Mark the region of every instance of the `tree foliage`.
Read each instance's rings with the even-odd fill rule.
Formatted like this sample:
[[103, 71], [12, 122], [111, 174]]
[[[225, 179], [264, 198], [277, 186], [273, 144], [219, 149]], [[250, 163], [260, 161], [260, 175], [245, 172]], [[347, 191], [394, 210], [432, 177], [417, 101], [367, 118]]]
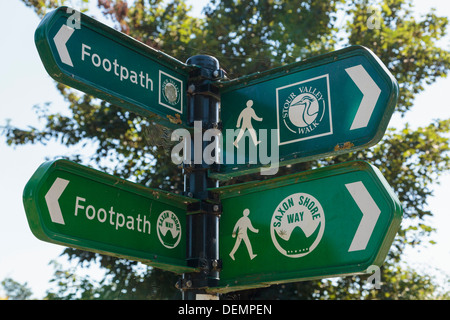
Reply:
[[22, 284], [16, 281], [11, 278], [7, 277], [0, 284], [4, 291], [6, 295], [5, 299], [10, 300], [27, 300], [31, 298], [32, 294], [32, 292], [27, 283]]
[[252, 0], [236, 1], [230, 0], [220, 1], [214, 0], [205, 8], [206, 22], [203, 34], [204, 52], [216, 56], [232, 78], [261, 71], [333, 50], [336, 29], [332, 27], [336, 17], [337, 4], [343, 2], [338, 0], [328, 1], [258, 1]]
[[[112, 300], [116, 299], [127, 300], [135, 300], [139, 299], [148, 300], [175, 299], [181, 298], [181, 293], [173, 286], [161, 286], [160, 283], [175, 283], [176, 276], [168, 272], [166, 272], [143, 265], [136, 267], [136, 264], [130, 264], [122, 265], [121, 261], [118, 259], [111, 261], [112, 265], [104, 270], [109, 270], [101, 280], [96, 280], [88, 274], [81, 276], [78, 267], [80, 263], [66, 267], [55, 261], [50, 262], [54, 268], [54, 275], [50, 282], [53, 286], [47, 290], [47, 296], [43, 299], [54, 300]], [[92, 261], [86, 263], [81, 263], [88, 271]], [[148, 274], [153, 275], [148, 278]]]
[[[182, 61], [195, 54], [209, 54], [217, 57], [230, 78], [261, 71], [331, 51], [339, 47], [356, 44], [367, 46], [380, 58], [399, 82], [400, 96], [396, 112], [406, 117], [414, 104], [414, 99], [427, 85], [446, 75], [450, 66], [450, 53], [436, 44], [446, 34], [448, 21], [434, 10], [417, 19], [410, 0], [358, 0], [350, 3], [342, 0], [286, 0], [212, 0], [204, 10], [205, 18], [192, 17], [185, 1], [139, 0], [128, 2], [121, 0], [98, 0], [97, 4], [106, 17], [113, 21], [117, 29]], [[293, 298], [309, 299], [338, 298], [399, 298], [413, 295], [412, 289], [406, 294], [408, 283], [415, 285], [429, 293], [431, 287], [411, 270], [400, 269], [397, 265], [406, 246], [418, 245], [433, 229], [424, 223], [424, 217], [433, 215], [427, 208], [427, 200], [433, 195], [431, 186], [442, 173], [450, 170], [449, 139], [450, 119], [441, 119], [421, 128], [414, 129], [407, 125], [403, 128], [389, 129], [381, 142], [370, 149], [281, 169], [279, 174], [356, 159], [365, 159], [379, 168], [397, 194], [404, 208], [404, 221], [389, 255], [387, 266], [383, 272], [387, 292], [366, 290], [359, 279], [343, 278], [336, 282], [326, 280], [304, 282], [236, 293], [238, 297]], [[97, 149], [88, 159], [82, 154], [62, 155], [72, 160], [86, 163], [106, 172], [152, 187], [173, 191], [182, 191], [181, 170], [171, 163], [169, 154], [153, 138], [167, 133], [164, 129], [137, 115], [59, 84], [55, 84], [66, 100], [70, 116], [51, 113], [51, 105], [36, 106], [37, 115], [46, 121], [44, 128], [19, 129], [8, 123], [3, 131], [8, 145], [24, 145], [30, 143], [46, 143], [54, 139], [67, 147], [91, 143]], [[79, 259], [81, 264], [98, 259], [101, 266], [107, 270], [109, 296], [86, 285], [81, 286], [88, 297], [98, 296], [112, 298], [174, 298], [174, 276], [148, 267], [145, 272], [140, 272], [141, 265], [135, 262], [67, 248], [65, 252], [70, 259]], [[41, 16], [62, 1], [21, 0]], [[66, 276], [59, 272], [60, 290], [51, 297], [69, 297], [71, 282], [70, 273]], [[83, 9], [88, 9], [89, 0], [82, 0]], [[425, 298], [429, 295], [418, 293], [417, 298]]]
[[[435, 44], [446, 34], [448, 22], [447, 17], [440, 17], [436, 14], [436, 10], [432, 10], [419, 20], [415, 19], [411, 1], [403, 0], [386, 0], [382, 1], [373, 1], [373, 6], [366, 1], [357, 1], [354, 7], [350, 8], [349, 12], [351, 19], [346, 26], [349, 44], [357, 44], [369, 47], [384, 63], [398, 81], [400, 88], [399, 100], [397, 110], [405, 114], [413, 105], [414, 97], [424, 89], [425, 84], [432, 84], [437, 78], [446, 76], [449, 69], [450, 53]], [[369, 28], [368, 20], [373, 13], [373, 9], [378, 10], [380, 25], [373, 29]]]

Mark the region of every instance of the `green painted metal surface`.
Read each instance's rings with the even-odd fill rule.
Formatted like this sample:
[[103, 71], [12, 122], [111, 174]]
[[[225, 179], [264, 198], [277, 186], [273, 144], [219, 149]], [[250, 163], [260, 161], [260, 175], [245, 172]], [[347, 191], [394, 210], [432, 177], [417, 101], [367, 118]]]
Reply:
[[220, 171], [211, 174], [218, 179], [227, 179], [234, 176], [259, 171], [262, 166], [267, 166], [279, 159], [279, 165], [302, 162], [366, 148], [377, 143], [383, 136], [396, 104], [398, 93], [398, 84], [385, 66], [369, 49], [359, 46], [353, 46], [344, 49], [264, 72], [229, 81], [215, 83], [219, 88], [221, 96], [221, 116], [223, 127], [223, 164]]
[[166, 126], [177, 127], [186, 125], [186, 89], [189, 72], [197, 67], [187, 65], [89, 17], [68, 7], [60, 7], [43, 18], [35, 33], [35, 42], [42, 61], [48, 73], [57, 81], [129, 110], [150, 118]]
[[178, 273], [196, 271], [186, 265], [186, 213], [188, 205], [198, 201], [190, 198], [149, 188], [64, 160], [57, 160], [44, 163], [36, 171], [24, 189], [23, 200], [28, 222], [31, 230], [36, 237], [44, 241], [81, 249], [136, 260], [160, 268]]
[[353, 274], [364, 273], [372, 266], [379, 266], [383, 263], [400, 225], [402, 210], [399, 201], [378, 169], [365, 162], [356, 161], [258, 182], [253, 182], [210, 190], [217, 201], [221, 201], [223, 208], [220, 223], [220, 257], [224, 265], [220, 275], [219, 287], [210, 289], [216, 292], [225, 292], [264, 286], [272, 284]]

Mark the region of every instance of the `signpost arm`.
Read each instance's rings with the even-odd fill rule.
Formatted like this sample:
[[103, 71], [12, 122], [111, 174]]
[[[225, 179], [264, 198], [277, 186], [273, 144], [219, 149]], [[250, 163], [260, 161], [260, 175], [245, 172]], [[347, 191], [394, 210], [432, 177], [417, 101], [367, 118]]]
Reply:
[[191, 163], [184, 164], [183, 170], [185, 195], [202, 200], [199, 212], [187, 215], [187, 265], [200, 269], [200, 272], [184, 274], [181, 283], [181, 287], [184, 300], [207, 299], [218, 299], [218, 295], [206, 295], [206, 288], [216, 286], [219, 279], [219, 271], [220, 267], [218, 235], [219, 231], [219, 207], [208, 205], [206, 201], [208, 197], [208, 188], [218, 188], [218, 181], [208, 177], [208, 170], [211, 166], [206, 163], [203, 154], [205, 148], [209, 141], [203, 141], [204, 132], [209, 129], [217, 129], [219, 122], [219, 97], [209, 84], [221, 74], [218, 60], [212, 56], [198, 55], [187, 59], [187, 65], [196, 65], [201, 68], [192, 73], [188, 85], [188, 123], [194, 127], [194, 136], [191, 140]]

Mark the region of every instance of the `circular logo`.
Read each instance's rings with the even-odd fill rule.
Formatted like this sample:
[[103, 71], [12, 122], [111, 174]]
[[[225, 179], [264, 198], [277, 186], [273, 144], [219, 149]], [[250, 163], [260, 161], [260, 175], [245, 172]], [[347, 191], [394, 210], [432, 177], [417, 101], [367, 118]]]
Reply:
[[181, 237], [181, 225], [179, 220], [177, 216], [170, 210], [166, 210], [161, 213], [158, 218], [157, 223], [157, 231], [158, 237], [163, 246], [169, 249], [173, 249], [179, 244]]
[[325, 219], [324, 212], [320, 203], [315, 197], [306, 193], [296, 193], [287, 197], [279, 203], [272, 216], [270, 230], [273, 243], [279, 252], [288, 257], [293, 258], [297, 258], [305, 256], [314, 250], [320, 242], [324, 232], [325, 224]]
[[162, 88], [164, 89], [162, 90], [165, 100], [172, 105], [178, 104], [180, 96], [178, 87], [174, 81], [170, 79], [166, 79], [163, 83]]
[[298, 95], [291, 94], [284, 104], [282, 115], [285, 124], [290, 131], [301, 134], [309, 133], [317, 127], [322, 119], [325, 109], [324, 101], [320, 93], [314, 90], [314, 94], [309, 92], [305, 92]]

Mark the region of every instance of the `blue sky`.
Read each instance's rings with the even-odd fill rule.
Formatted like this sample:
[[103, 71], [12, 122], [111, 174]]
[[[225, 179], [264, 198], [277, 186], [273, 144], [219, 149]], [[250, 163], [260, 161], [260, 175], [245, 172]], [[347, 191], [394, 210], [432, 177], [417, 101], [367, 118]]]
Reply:
[[[9, 276], [20, 282], [27, 282], [37, 297], [43, 297], [45, 291], [49, 286], [48, 281], [53, 273], [53, 268], [48, 265], [49, 261], [58, 258], [64, 247], [43, 242], [35, 238], [28, 227], [22, 203], [22, 192], [25, 185], [39, 165], [47, 159], [58, 155], [78, 153], [78, 149], [63, 147], [56, 143], [50, 143], [46, 146], [38, 145], [13, 148], [6, 146], [3, 135], [0, 141], [0, 201], [2, 209], [0, 213], [0, 281]], [[34, 44], [34, 32], [39, 22], [38, 17], [19, 0], [9, 0], [2, 4], [3, 14], [0, 20], [0, 38], [3, 46], [0, 52], [0, 94], [3, 104], [0, 108], [0, 125], [4, 124], [7, 119], [11, 119], [13, 125], [23, 128], [30, 126], [38, 127], [44, 124], [38, 120], [32, 105], [49, 102], [53, 112], [67, 113], [66, 104], [60, 94], [56, 91], [54, 82], [46, 72], [40, 60]], [[430, 238], [436, 241], [437, 245], [408, 250], [404, 262], [421, 270], [438, 268], [449, 273], [450, 257], [450, 216], [447, 200], [450, 188], [450, 173], [440, 179], [441, 185], [434, 188], [435, 195], [429, 202], [433, 217], [426, 220], [438, 231]], [[450, 118], [450, 103], [445, 94], [450, 89], [450, 78], [438, 80], [417, 97], [413, 110], [404, 119], [394, 116], [390, 123], [391, 127], [401, 126], [406, 120], [414, 127], [428, 125], [434, 118]], [[423, 1], [415, 0], [418, 12], [425, 13], [432, 7], [436, 7], [438, 14], [450, 17], [450, 2], [446, 0], [433, 0]], [[197, 13], [205, 1], [193, 1]], [[450, 41], [448, 36], [442, 43], [443, 47], [450, 49]]]

